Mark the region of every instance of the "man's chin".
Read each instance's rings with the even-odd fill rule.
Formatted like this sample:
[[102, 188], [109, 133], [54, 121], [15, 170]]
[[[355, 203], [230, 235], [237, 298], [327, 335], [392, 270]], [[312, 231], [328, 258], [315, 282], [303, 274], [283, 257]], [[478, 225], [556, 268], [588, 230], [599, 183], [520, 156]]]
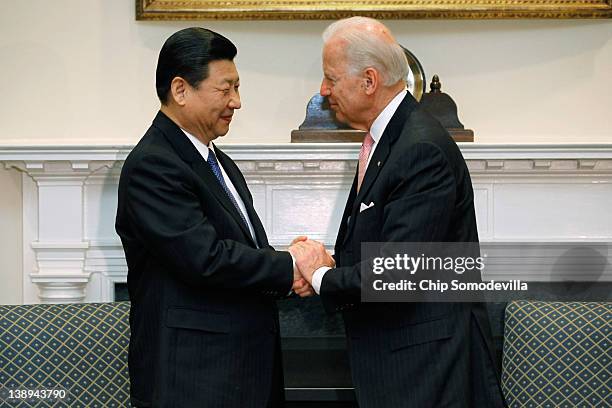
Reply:
[[222, 137], [226, 135], [229, 131], [229, 125], [218, 129], [217, 129], [216, 133], [217, 137]]
[[348, 124], [348, 122], [347, 122], [345, 117], [340, 113], [336, 111], [334, 112], [335, 116], [335, 119], [339, 122], [343, 124], [349, 125]]

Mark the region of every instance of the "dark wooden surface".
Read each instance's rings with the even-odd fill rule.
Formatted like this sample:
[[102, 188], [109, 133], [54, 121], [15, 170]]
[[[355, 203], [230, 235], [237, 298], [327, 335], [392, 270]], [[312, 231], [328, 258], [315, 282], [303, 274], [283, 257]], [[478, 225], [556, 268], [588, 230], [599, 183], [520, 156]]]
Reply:
[[[366, 132], [358, 130], [348, 129], [349, 130], [340, 129], [336, 130], [324, 129], [313, 129], [311, 130], [293, 130], [291, 133], [291, 143], [342, 143], [351, 142], [360, 143], [362, 142]], [[447, 129], [455, 141], [456, 142], [474, 142], [474, 134], [472, 130], [466, 129]]]

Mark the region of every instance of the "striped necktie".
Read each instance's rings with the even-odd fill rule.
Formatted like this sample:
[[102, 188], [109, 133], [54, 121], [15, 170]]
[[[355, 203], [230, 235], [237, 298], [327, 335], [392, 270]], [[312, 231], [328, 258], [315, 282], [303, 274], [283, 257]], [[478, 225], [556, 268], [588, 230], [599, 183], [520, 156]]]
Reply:
[[374, 141], [369, 131], [365, 137], [359, 153], [358, 175], [357, 192], [359, 192], [366, 170], [368, 160]]
[[213, 150], [209, 148], [209, 153], [208, 157], [207, 162], [220, 184], [233, 204], [248, 230], [250, 231], [248, 223], [245, 216], [241, 210], [236, 200], [236, 199], [227, 186], [224, 179], [219, 165], [217, 159]]

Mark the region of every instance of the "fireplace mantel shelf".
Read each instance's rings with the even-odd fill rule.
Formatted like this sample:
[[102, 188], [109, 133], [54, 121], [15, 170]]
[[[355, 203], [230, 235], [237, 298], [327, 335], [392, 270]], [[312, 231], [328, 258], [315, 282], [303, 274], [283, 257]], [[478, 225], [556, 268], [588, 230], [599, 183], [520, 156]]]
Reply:
[[[459, 143], [460, 149], [467, 160], [503, 159], [510, 160], [533, 159], [612, 159], [612, 144], [493, 144]], [[283, 144], [218, 144], [221, 148], [236, 160], [339, 160], [353, 160], [360, 148], [358, 143], [285, 143]], [[120, 145], [0, 145], [0, 161], [86, 161], [90, 160], [109, 161], [123, 161], [134, 145]]]

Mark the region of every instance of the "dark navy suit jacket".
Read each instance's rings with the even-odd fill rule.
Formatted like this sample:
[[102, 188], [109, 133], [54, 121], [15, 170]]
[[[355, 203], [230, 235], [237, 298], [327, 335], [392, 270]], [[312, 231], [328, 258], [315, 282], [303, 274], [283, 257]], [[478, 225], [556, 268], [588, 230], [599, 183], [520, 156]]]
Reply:
[[[468, 169], [457, 146], [444, 128], [417, 103], [408, 93], [387, 126], [372, 156], [359, 193], [354, 182], [344, 212], [335, 247], [336, 268], [328, 271], [322, 280], [321, 295], [325, 307], [331, 311], [343, 311], [347, 337], [352, 375], [360, 408], [495, 407], [503, 406], [492, 350], [490, 329], [483, 304], [453, 303], [360, 303], [361, 287], [361, 243], [366, 242], [478, 242], [472, 187]], [[375, 205], [360, 213], [360, 203]]]
[[129, 361], [132, 404], [138, 406], [170, 407], [261, 408], [281, 406], [283, 390], [279, 338], [278, 314], [274, 298], [287, 294], [291, 288], [293, 273], [291, 256], [286, 252], [276, 252], [269, 246], [264, 229], [255, 211], [244, 177], [231, 159], [217, 148], [217, 156], [244, 203], [255, 232], [256, 242], [208, 165], [178, 126], [160, 111], [144, 136], [126, 159], [120, 178], [116, 229], [122, 241], [128, 266], [128, 286], [131, 303]]

